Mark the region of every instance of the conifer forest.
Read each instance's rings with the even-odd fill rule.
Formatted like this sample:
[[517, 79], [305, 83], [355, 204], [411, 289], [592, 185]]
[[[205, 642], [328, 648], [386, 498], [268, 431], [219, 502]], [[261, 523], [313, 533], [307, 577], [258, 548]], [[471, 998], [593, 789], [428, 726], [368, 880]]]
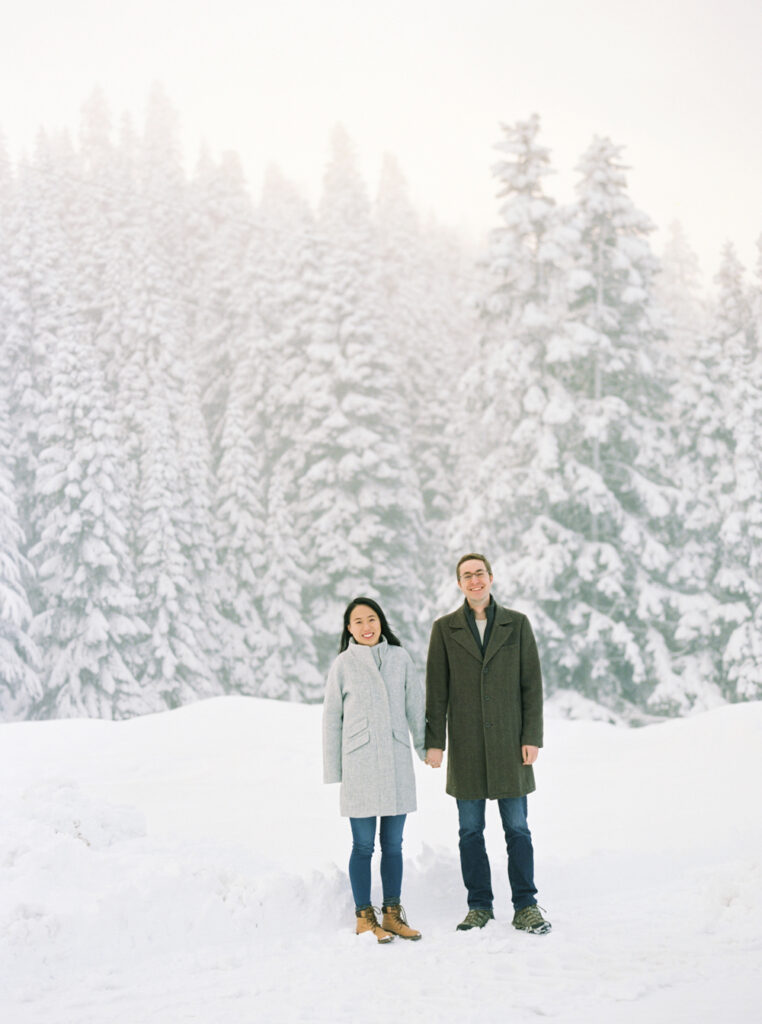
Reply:
[[113, 117], [99, 93], [87, 101], [76, 136], [41, 132], [33, 152], [12, 162], [0, 143], [0, 720], [70, 717], [126, 718], [228, 693], [317, 702], [339, 640], [344, 606], [357, 594], [378, 598], [393, 628], [422, 671], [431, 621], [460, 603], [454, 568], [460, 553], [484, 552], [492, 562], [497, 600], [528, 613], [538, 640], [547, 694], [587, 700], [633, 722], [762, 697], [762, 265], [745, 269], [728, 243], [710, 293], [701, 283], [696, 258], [677, 224], [657, 260], [650, 220], [629, 198], [624, 148], [597, 136], [579, 159], [574, 198], [560, 203], [548, 189], [553, 160], [537, 116], [496, 128], [494, 168], [495, 223], [482, 250], [416, 212], [393, 158], [371, 190], [358, 171], [351, 141], [341, 129], [328, 141], [322, 195], [311, 204], [274, 167], [254, 198], [235, 153], [183, 165], [176, 114], [157, 89], [141, 125]]

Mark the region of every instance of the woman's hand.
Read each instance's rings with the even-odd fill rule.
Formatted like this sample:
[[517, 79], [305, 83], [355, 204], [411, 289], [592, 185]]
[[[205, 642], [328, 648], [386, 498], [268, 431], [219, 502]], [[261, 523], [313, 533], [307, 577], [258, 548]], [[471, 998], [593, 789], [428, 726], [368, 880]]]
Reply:
[[443, 750], [435, 748], [429, 748], [426, 753], [425, 763], [433, 768], [437, 768], [441, 767], [443, 756]]

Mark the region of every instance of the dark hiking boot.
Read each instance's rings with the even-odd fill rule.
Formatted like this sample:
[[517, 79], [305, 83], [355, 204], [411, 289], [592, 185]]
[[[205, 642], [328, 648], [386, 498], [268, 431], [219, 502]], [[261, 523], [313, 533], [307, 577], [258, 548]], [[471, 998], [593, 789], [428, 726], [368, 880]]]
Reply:
[[466, 916], [462, 922], [458, 924], [456, 930], [470, 930], [474, 928], [483, 928], [489, 921], [494, 919], [494, 915], [492, 910], [488, 908], [473, 908], [468, 911]]
[[512, 923], [515, 928], [534, 934], [545, 934], [549, 932], [552, 927], [550, 923], [544, 919], [537, 905], [533, 904], [515, 912]]

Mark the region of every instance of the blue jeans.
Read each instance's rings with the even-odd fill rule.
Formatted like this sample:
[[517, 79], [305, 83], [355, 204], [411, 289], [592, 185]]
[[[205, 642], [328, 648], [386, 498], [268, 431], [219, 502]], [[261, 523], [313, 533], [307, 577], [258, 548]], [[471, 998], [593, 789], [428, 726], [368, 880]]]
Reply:
[[[458, 800], [460, 860], [463, 880], [468, 892], [468, 905], [470, 909], [479, 908], [492, 909], [493, 899], [490, 866], [484, 839], [485, 817], [485, 800]], [[527, 823], [527, 797], [497, 799], [502, 821], [508, 857], [508, 874], [514, 911], [536, 903], [535, 896], [533, 850], [531, 836]]]
[[[371, 906], [371, 860], [374, 849], [377, 817], [350, 818], [353, 840], [352, 850], [349, 862], [349, 876], [356, 908]], [[380, 820], [381, 872], [383, 904], [399, 903], [403, 868], [402, 851], [402, 839], [406, 814], [383, 816]]]

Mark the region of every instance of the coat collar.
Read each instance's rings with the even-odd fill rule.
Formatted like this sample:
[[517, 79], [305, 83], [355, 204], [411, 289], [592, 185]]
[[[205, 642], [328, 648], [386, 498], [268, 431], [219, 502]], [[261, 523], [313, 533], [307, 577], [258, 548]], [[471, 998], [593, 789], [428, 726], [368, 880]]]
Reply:
[[474, 658], [486, 665], [503, 645], [512, 636], [514, 629], [514, 621], [508, 609], [501, 606], [496, 602], [495, 617], [486, 652], [483, 656], [469, 626], [465, 611], [465, 603], [456, 610], [451, 617], [450, 628], [452, 639], [456, 642]]
[[514, 632], [514, 620], [509, 610], [498, 605], [496, 611], [495, 618], [492, 631], [484, 657], [484, 663], [485, 665], [494, 657], [497, 652], [512, 636]]
[[367, 645], [357, 643], [354, 638], [350, 638], [349, 642], [346, 649], [351, 652], [353, 657], [370, 658], [375, 664], [374, 651], [380, 654], [382, 661], [389, 648], [386, 638], [382, 636], [378, 644], [371, 647]]
[[374, 649], [381, 654], [382, 665], [389, 648], [386, 639], [382, 637], [378, 645], [371, 647], [357, 643], [352, 639], [343, 653], [351, 660], [352, 666], [351, 670], [358, 678], [363, 679], [374, 689], [377, 695], [389, 713], [389, 701], [387, 688], [380, 668], [373, 653]]

